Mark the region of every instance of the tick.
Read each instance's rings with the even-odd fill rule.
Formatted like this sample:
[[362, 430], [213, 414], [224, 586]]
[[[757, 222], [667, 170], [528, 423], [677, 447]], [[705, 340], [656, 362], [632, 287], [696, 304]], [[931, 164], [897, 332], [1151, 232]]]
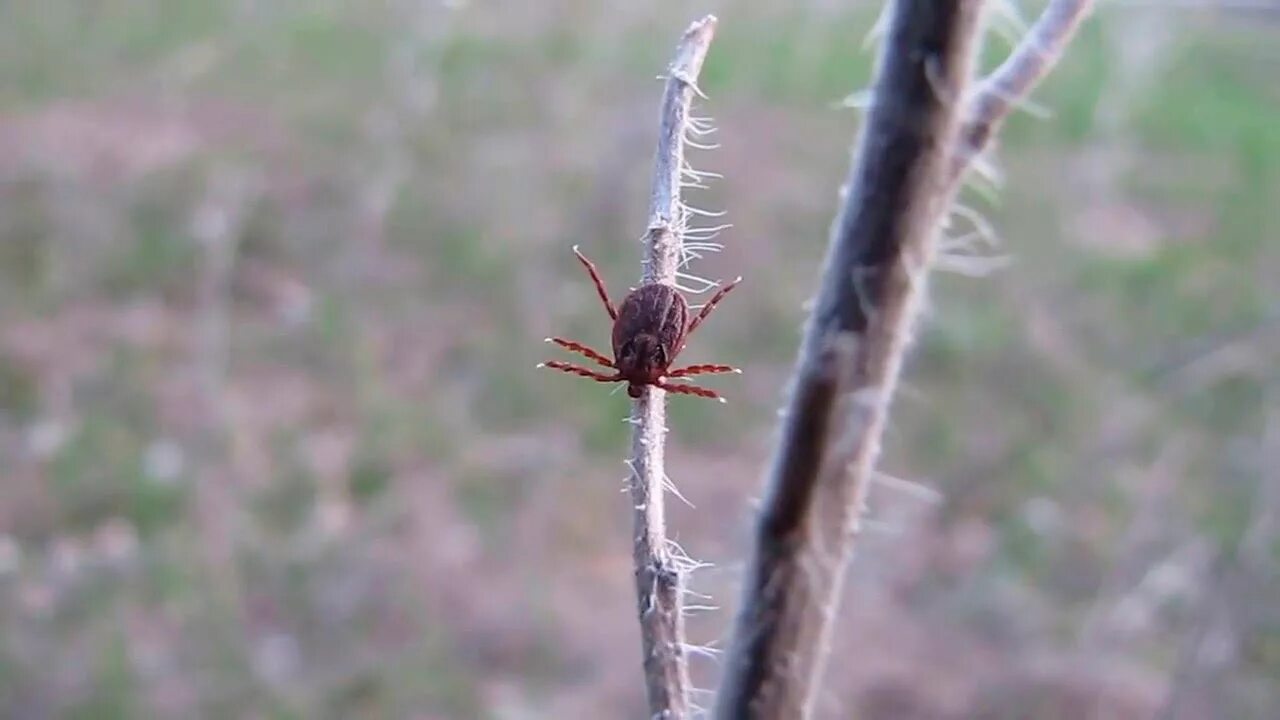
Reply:
[[727, 365], [699, 364], [671, 370], [670, 366], [685, 346], [688, 338], [706, 319], [719, 302], [741, 281], [740, 277], [718, 290], [696, 315], [691, 315], [688, 303], [676, 288], [662, 283], [646, 283], [631, 291], [616, 309], [595, 266], [575, 247], [573, 251], [591, 278], [612, 321], [613, 360], [583, 344], [557, 337], [546, 340], [584, 356], [611, 372], [601, 372], [562, 361], [550, 361], [539, 365], [603, 382], [627, 382], [629, 397], [639, 398], [645, 385], [657, 387], [672, 393], [692, 395], [724, 401], [715, 391], [684, 382], [674, 383], [669, 382], [703, 374], [738, 373], [742, 371]]

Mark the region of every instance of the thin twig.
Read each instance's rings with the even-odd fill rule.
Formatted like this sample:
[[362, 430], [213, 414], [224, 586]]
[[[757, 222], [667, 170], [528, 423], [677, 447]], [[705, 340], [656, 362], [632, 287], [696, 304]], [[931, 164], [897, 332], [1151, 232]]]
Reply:
[[967, 168], [985, 150], [1003, 122], [1054, 67], [1079, 26], [1092, 10], [1093, 0], [1053, 0], [1008, 58], [978, 86], [975, 96], [969, 101], [959, 147], [953, 159], [952, 180], [957, 184]]
[[[1088, 4], [1069, 0], [1052, 5], [1013, 56], [1028, 59], [1001, 68], [977, 95], [962, 136], [962, 106], [970, 80], [983, 0], [897, 0], [887, 23], [870, 108], [830, 240], [822, 284], [807, 325], [782, 425], [780, 442], [769, 472], [716, 711], [719, 719], [808, 717], [816, 695], [846, 567], [851, 556], [900, 367], [920, 307], [942, 222], [968, 161], [985, 147], [999, 121], [1045, 72], [1067, 39], [1050, 37], [1048, 27], [1068, 35], [1077, 25], [1065, 16], [1064, 6], [1082, 12]], [[962, 164], [957, 162], [959, 144], [968, 143]]]
[[[634, 563], [644, 667], [650, 712], [652, 718], [685, 718], [689, 707], [689, 683], [682, 611], [682, 570], [668, 549], [665, 526], [664, 478], [665, 392], [650, 385], [633, 406], [632, 474], [630, 487], [634, 506]], [[696, 82], [716, 28], [717, 18], [709, 15], [691, 25], [684, 33], [668, 73], [662, 105], [645, 244], [642, 282], [676, 285], [681, 256], [681, 238], [686, 222], [686, 209], [680, 198], [685, 136], [690, 121], [689, 108], [697, 89]]]

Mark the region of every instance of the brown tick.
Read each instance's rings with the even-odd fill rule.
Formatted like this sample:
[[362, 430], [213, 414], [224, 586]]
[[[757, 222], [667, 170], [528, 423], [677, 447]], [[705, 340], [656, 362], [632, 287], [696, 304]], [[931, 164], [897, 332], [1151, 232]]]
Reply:
[[700, 374], [737, 373], [742, 371], [727, 365], [699, 364], [671, 370], [670, 365], [684, 348], [688, 338], [705, 320], [718, 303], [741, 281], [740, 277], [723, 287], [691, 319], [688, 303], [674, 287], [658, 283], [646, 283], [631, 291], [616, 310], [594, 265], [575, 247], [573, 251], [590, 276], [613, 322], [612, 335], [613, 360], [585, 345], [558, 337], [546, 338], [550, 342], [582, 355], [613, 372], [605, 373], [565, 362], [549, 361], [540, 365], [603, 382], [627, 382], [629, 397], [640, 398], [644, 385], [651, 385], [669, 392], [723, 400], [716, 392], [692, 384], [667, 382]]

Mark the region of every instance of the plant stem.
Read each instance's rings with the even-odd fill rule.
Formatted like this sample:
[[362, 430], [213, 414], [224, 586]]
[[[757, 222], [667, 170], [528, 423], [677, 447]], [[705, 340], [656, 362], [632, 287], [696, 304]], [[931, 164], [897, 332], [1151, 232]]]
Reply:
[[[651, 718], [685, 718], [689, 709], [689, 683], [682, 611], [683, 573], [669, 549], [665, 531], [664, 471], [665, 413], [665, 392], [649, 385], [634, 403], [632, 415], [633, 433], [630, 488], [634, 509], [633, 555], [648, 702]], [[642, 282], [675, 285], [686, 212], [680, 198], [681, 176], [684, 165], [684, 141], [697, 80], [716, 27], [717, 18], [709, 15], [691, 25], [683, 35], [668, 73], [661, 110], [643, 262]]]

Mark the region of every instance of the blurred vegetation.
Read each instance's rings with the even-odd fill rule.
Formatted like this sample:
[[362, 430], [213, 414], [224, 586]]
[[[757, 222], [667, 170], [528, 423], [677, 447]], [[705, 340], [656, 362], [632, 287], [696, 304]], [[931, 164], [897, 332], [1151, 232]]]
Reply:
[[[531, 6], [422, 2], [65, 1], [0, 5], [0, 704], [7, 717], [642, 717], [623, 478], [626, 393], [533, 370], [553, 332], [605, 347], [609, 323], [567, 249], [581, 243], [618, 295], [635, 280], [661, 68], [691, 10], [682, 5], [563, 2]], [[944, 717], [1093, 717], [1072, 704], [1087, 695], [1097, 716], [1274, 718], [1280, 710], [1280, 488], [1280, 283], [1280, 94], [1276, 16], [1113, 4], [1088, 25], [1036, 99], [1051, 116], [1020, 115], [1005, 129], [998, 155], [1005, 182], [994, 195], [966, 197], [998, 230], [1013, 267], [980, 279], [939, 275], [895, 412], [883, 470], [941, 490], [938, 507], [877, 487], [871, 513], [889, 532], [870, 532], [856, 564], [823, 717], [874, 717], [904, 701]], [[724, 251], [697, 265], [699, 274], [748, 278], [689, 349], [691, 359], [739, 364], [747, 374], [718, 382], [732, 409], [673, 399], [671, 475], [694, 508], [673, 504], [675, 536], [690, 554], [731, 568], [742, 553], [746, 521], [858, 118], [837, 104], [868, 81], [872, 55], [862, 44], [877, 10], [865, 3], [727, 6], [702, 80], [722, 148], [694, 155], [695, 166], [724, 173], [694, 204], [729, 213]], [[720, 636], [737, 586], [732, 570], [694, 578], [727, 609], [694, 619], [695, 642]], [[701, 687], [712, 685], [714, 666], [696, 666]], [[988, 61], [1008, 45], [992, 36]]]

